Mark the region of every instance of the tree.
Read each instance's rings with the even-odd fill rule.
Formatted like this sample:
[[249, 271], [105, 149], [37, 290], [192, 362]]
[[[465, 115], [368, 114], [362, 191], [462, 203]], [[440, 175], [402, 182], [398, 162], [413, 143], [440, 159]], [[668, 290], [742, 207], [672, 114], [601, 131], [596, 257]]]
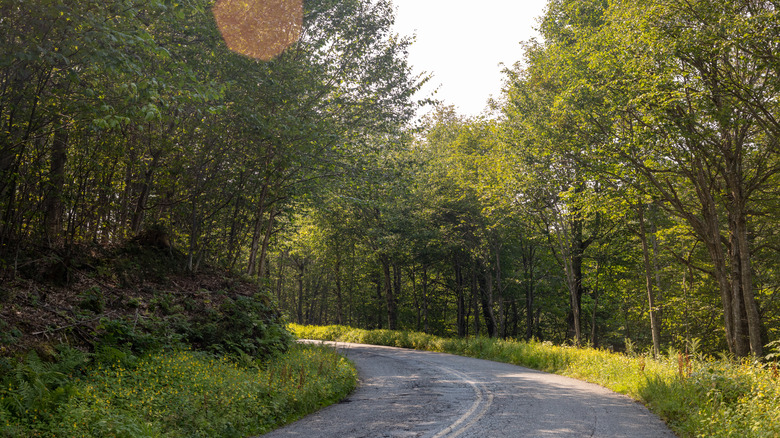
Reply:
[[[701, 1], [679, 5], [659, 1], [651, 9], [630, 2], [615, 10], [606, 39], [611, 54], [631, 53], [631, 61], [619, 55], [616, 61], [628, 61], [618, 68], [613, 62], [607, 68], [622, 75], [607, 85], [621, 107], [624, 123], [614, 130], [628, 148], [619, 153], [627, 163], [649, 181], [665, 200], [671, 211], [685, 219], [707, 246], [722, 296], [725, 327], [730, 350], [738, 355], [762, 354], [761, 323], [754, 291], [749, 223], [757, 206], [752, 201], [777, 174], [778, 168], [772, 139], [762, 127], [765, 123], [756, 117], [737, 96], [747, 91], [755, 102], [774, 100], [765, 72], [753, 70], [757, 62], [753, 54], [742, 50], [737, 43], [738, 37], [724, 32], [720, 23], [742, 21], [750, 9], [731, 2], [719, 3]], [[627, 35], [629, 28], [638, 29]]]

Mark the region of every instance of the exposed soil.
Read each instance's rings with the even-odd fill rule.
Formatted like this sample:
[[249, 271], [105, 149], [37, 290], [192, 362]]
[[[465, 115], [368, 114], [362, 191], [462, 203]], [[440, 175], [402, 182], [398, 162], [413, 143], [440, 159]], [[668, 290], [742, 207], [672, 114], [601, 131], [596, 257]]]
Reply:
[[[243, 296], [255, 296], [259, 291], [257, 283], [222, 270], [206, 267], [195, 273], [185, 272], [186, 256], [156, 240], [140, 238], [119, 247], [94, 246], [55, 250], [40, 248], [20, 252], [12, 261], [0, 262], [0, 355], [13, 355], [33, 349], [45, 357], [53, 354], [55, 344], [66, 343], [89, 351], [106, 332], [105, 321], [119, 321], [132, 331], [141, 331], [153, 322], [156, 327], [193, 325], [210, 315], [218, 315], [224, 302]], [[278, 321], [278, 313], [268, 310], [268, 321]], [[268, 299], [260, 297], [270, 309]]]

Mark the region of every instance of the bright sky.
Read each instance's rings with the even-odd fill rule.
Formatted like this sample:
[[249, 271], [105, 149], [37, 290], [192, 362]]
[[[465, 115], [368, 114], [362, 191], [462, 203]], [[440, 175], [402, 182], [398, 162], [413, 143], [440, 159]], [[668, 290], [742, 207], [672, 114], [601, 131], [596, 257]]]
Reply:
[[416, 73], [427, 72], [434, 74], [425, 92], [429, 93], [438, 87], [438, 93], [433, 96], [447, 105], [454, 105], [459, 115], [476, 116], [483, 112], [491, 95], [499, 97], [503, 79], [501, 63], [509, 66], [522, 58], [522, 49], [519, 43], [539, 36], [535, 29], [538, 25], [537, 18], [542, 16], [547, 0], [392, 0], [397, 9], [396, 32], [402, 35], [416, 34], [416, 41], [410, 50], [409, 61]]

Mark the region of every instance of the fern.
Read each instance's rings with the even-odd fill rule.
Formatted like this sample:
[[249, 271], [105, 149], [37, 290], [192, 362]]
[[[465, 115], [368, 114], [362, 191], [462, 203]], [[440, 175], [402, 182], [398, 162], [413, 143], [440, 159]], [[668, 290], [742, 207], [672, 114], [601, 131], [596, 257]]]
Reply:
[[780, 359], [780, 340], [776, 340], [771, 342], [765, 346], [766, 350], [773, 351], [765, 356], [766, 360], [771, 361], [775, 361]]
[[73, 392], [73, 387], [70, 381], [73, 372], [79, 369], [86, 361], [86, 356], [77, 350], [66, 347], [61, 347], [57, 362], [48, 362], [41, 360], [37, 353], [31, 351], [23, 361], [19, 361], [13, 369], [10, 377], [6, 379], [0, 391], [0, 402], [10, 414], [20, 418], [32, 415], [36, 412], [45, 412], [50, 411], [66, 401]]

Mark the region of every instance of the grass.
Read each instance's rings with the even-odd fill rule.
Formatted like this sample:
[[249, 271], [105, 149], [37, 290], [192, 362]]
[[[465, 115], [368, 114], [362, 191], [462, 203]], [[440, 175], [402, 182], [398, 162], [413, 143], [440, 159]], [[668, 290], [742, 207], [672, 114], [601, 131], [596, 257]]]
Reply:
[[[25, 367], [33, 373], [14, 373], [16, 379], [9, 379], [0, 390], [0, 437], [40, 437], [240, 437], [264, 433], [342, 398], [355, 388], [357, 376], [351, 363], [324, 347], [295, 345], [286, 352], [260, 364], [247, 356], [228, 358], [190, 350], [180, 350], [154, 353], [141, 359], [118, 358], [114, 363], [98, 362], [76, 379], [59, 380], [60, 385], [53, 385], [47, 375], [53, 368], [34, 358], [28, 358]], [[54, 393], [61, 394], [51, 403]]]
[[638, 354], [621, 354], [597, 349], [557, 346], [544, 342], [525, 342], [482, 338], [450, 339], [416, 332], [381, 330], [364, 330], [341, 326], [304, 326], [292, 324], [288, 327], [298, 338], [373, 344], [442, 352], [515, 364], [593, 382], [642, 402], [663, 419], [681, 437], [780, 437], [780, 381], [776, 364], [724, 359], [716, 360], [697, 354], [685, 355], [672, 349], [657, 359]]

